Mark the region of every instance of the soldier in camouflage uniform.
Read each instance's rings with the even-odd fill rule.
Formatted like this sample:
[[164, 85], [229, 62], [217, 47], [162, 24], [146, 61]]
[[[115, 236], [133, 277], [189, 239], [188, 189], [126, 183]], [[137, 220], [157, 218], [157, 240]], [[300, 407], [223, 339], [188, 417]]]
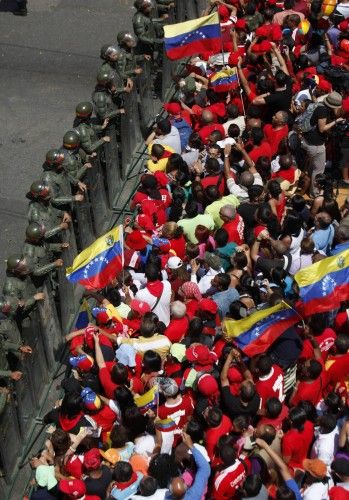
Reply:
[[71, 185], [79, 189], [83, 192], [87, 190], [87, 186], [81, 180], [86, 173], [88, 168], [92, 168], [92, 164], [86, 161], [86, 154], [80, 149], [80, 139], [78, 134], [75, 130], [70, 130], [64, 134], [63, 141], [63, 146], [60, 151], [64, 154], [64, 159], [62, 163], [62, 167]]
[[86, 154], [91, 155], [98, 149], [106, 143], [111, 141], [109, 136], [103, 136], [100, 140], [96, 134], [103, 131], [109, 123], [107, 118], [102, 125], [93, 124], [91, 121], [91, 117], [93, 110], [93, 105], [89, 102], [81, 102], [76, 107], [76, 119], [74, 123], [74, 130], [78, 133], [80, 141], [80, 147]]
[[97, 84], [92, 95], [92, 99], [95, 113], [101, 124], [107, 119], [110, 121], [115, 120], [120, 114], [124, 114], [126, 112], [122, 107], [122, 94], [125, 92], [131, 92], [132, 86], [127, 84], [125, 87], [117, 88], [114, 82], [114, 73], [110, 70], [105, 70], [101, 69], [97, 75]]
[[56, 259], [54, 254], [61, 253], [64, 249], [69, 247], [69, 243], [47, 243], [45, 240], [45, 228], [36, 222], [32, 222], [26, 229], [26, 239], [22, 249], [22, 255], [26, 258], [30, 258], [31, 268], [31, 278], [36, 288], [39, 289], [43, 285], [46, 275], [57, 268], [63, 266], [63, 259]]
[[72, 196], [69, 180], [62, 166], [64, 159], [64, 153], [58, 149], [52, 149], [47, 152], [45, 161], [43, 165], [43, 169], [42, 182], [49, 187], [56, 207], [63, 207], [70, 205], [74, 202], [80, 202], [84, 200], [84, 196], [80, 193]]
[[7, 262], [7, 266], [5, 282], [3, 286], [3, 294], [4, 296], [16, 299], [20, 308], [22, 315], [29, 314], [31, 310], [35, 307], [37, 301], [44, 299], [44, 294], [37, 291], [31, 278], [31, 269], [29, 259], [21, 255], [15, 254], [8, 257]]
[[117, 39], [121, 54], [117, 61], [119, 71], [122, 76], [124, 80], [129, 79], [134, 79], [144, 71], [139, 67], [139, 63], [145, 60], [149, 61], [151, 60], [151, 56], [147, 54], [141, 54], [137, 55], [134, 50], [136, 43], [135, 37], [130, 33], [126, 31], [118, 32]]
[[164, 14], [161, 18], [156, 19], [152, 17], [151, 13], [153, 8], [151, 0], [135, 0], [134, 5], [137, 11], [133, 17], [133, 30], [138, 39], [137, 48], [137, 52], [140, 54], [148, 54], [154, 58], [154, 51], [161, 50], [163, 42], [163, 28], [161, 23], [168, 18], [168, 14]]

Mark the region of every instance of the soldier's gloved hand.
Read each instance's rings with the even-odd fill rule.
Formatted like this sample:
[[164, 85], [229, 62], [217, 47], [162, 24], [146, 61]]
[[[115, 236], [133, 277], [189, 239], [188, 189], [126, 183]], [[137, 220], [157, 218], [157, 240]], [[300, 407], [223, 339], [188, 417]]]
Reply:
[[56, 267], [61, 267], [65, 264], [64, 263], [62, 259], [58, 259], [54, 262]]
[[67, 242], [65, 242], [61, 244], [61, 248], [64, 249], [65, 249], [69, 248], [70, 244]]
[[126, 114], [126, 112], [124, 108], [121, 108], [118, 110], [120, 115], [121, 113], [122, 115]]
[[45, 299], [45, 296], [43, 292], [39, 292], [34, 295], [34, 298], [36, 301], [40, 301]]
[[66, 222], [61, 222], [59, 226], [60, 228], [64, 230], [68, 229], [68, 223]]
[[105, 143], [109, 143], [110, 141], [110, 137], [109, 136], [106, 136], [102, 137], [102, 139]]
[[88, 168], [92, 168], [94, 166], [89, 162], [88, 162], [84, 164], [84, 167]]
[[169, 18], [169, 14], [168, 13], [164, 13], [161, 17], [161, 19], [165, 20]]
[[32, 348], [30, 346], [26, 345], [25, 346], [21, 346], [19, 349], [20, 352], [24, 354], [32, 354]]
[[136, 68], [134, 71], [134, 73], [138, 75], [143, 73], [143, 69], [141, 68]]
[[10, 378], [15, 381], [17, 381], [21, 379], [23, 374], [21, 371], [15, 371], [11, 372]]
[[81, 193], [79, 193], [75, 195], [74, 198], [75, 201], [80, 202], [84, 200], [84, 195]]
[[70, 223], [72, 220], [72, 219], [69, 213], [68, 212], [64, 212], [64, 213], [63, 217], [62, 222], [66, 223]]
[[109, 122], [109, 118], [105, 118], [102, 125], [102, 129], [104, 129], [108, 126]]
[[146, 55], [145, 53], [144, 58], [146, 61], [151, 61], [152, 59], [151, 55], [147, 54]]

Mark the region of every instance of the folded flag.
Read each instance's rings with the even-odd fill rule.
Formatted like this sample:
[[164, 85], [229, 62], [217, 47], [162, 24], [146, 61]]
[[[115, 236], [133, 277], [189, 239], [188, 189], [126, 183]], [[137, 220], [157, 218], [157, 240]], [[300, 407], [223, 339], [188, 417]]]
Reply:
[[82, 303], [81, 304], [78, 316], [76, 322], [75, 326], [75, 330], [79, 330], [87, 327], [92, 318], [91, 317], [91, 312], [89, 306], [89, 305], [86, 299], [83, 299]]
[[150, 409], [154, 410], [158, 404], [158, 386], [154, 385], [151, 389], [144, 394], [140, 396], [134, 398], [135, 403], [138, 408], [139, 408], [140, 412], [144, 414], [149, 409]]
[[165, 49], [168, 59], [175, 60], [208, 51], [213, 52], [217, 52], [221, 50], [221, 33], [218, 13], [215, 12], [207, 16], [181, 23], [164, 26], [164, 37]]
[[154, 422], [156, 430], [157, 429], [163, 432], [168, 432], [173, 431], [178, 428], [175, 422], [175, 421], [170, 418], [167, 418], [163, 419], [156, 419]]
[[123, 250], [123, 229], [121, 225], [114, 228], [104, 235], [100, 237], [91, 245], [76, 256], [72, 266], [66, 269], [66, 278], [73, 283], [79, 283], [87, 289], [100, 289], [105, 287], [122, 269], [124, 261]]
[[341, 302], [349, 299], [349, 250], [346, 250], [336, 255], [326, 258], [297, 272], [294, 277], [299, 287], [299, 292], [304, 308], [304, 314], [307, 316], [316, 313], [326, 312], [338, 308]]
[[299, 317], [295, 311], [284, 303], [280, 303], [275, 306], [255, 312], [246, 318], [239, 320], [225, 319], [224, 324], [225, 334], [226, 338], [233, 339], [238, 346], [247, 356], [251, 357], [266, 351], [275, 340], [285, 331], [294, 325], [299, 321]]
[[239, 82], [238, 78], [237, 69], [228, 67], [214, 73], [210, 77], [209, 82], [209, 86], [217, 93], [223, 92], [227, 92], [236, 88], [239, 86]]

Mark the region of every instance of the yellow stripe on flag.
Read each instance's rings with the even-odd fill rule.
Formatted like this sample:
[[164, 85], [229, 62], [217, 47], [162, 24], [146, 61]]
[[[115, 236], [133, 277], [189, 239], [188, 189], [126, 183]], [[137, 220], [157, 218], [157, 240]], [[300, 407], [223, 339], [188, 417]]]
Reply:
[[344, 268], [349, 266], [349, 250], [346, 250], [336, 255], [326, 258], [316, 263], [302, 269], [296, 273], [294, 277], [299, 287], [304, 287], [316, 283], [330, 273], [338, 271]]
[[217, 11], [207, 16], [201, 17], [197, 19], [175, 24], [169, 25], [164, 26], [164, 32], [165, 38], [169, 38], [178, 36], [182, 34], [194, 31], [202, 27], [212, 25], [219, 24], [219, 16]]
[[227, 336], [232, 337], [237, 337], [252, 328], [255, 323], [264, 319], [272, 314], [277, 312], [285, 308], [285, 304], [281, 303], [267, 309], [264, 309], [256, 312], [246, 318], [239, 320], [228, 319], [224, 320], [223, 325], [223, 331]]

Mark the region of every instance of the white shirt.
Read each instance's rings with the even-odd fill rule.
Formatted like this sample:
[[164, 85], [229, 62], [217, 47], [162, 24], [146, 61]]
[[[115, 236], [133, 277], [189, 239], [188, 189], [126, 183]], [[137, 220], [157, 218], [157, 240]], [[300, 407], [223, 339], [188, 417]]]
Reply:
[[340, 12], [345, 18], [348, 18], [349, 16], [349, 3], [338, 3], [336, 7], [336, 10]]
[[207, 274], [200, 279], [199, 283], [197, 282], [197, 278], [196, 274], [191, 274], [191, 281], [197, 283], [201, 294], [205, 294], [210, 287], [211, 289], [211, 282], [214, 276], [221, 272], [225, 272], [222, 269], [218, 271], [214, 270], [210, 267], [207, 273]]
[[317, 458], [321, 460], [328, 466], [330, 466], [333, 460], [338, 447], [339, 430], [337, 426], [333, 431], [327, 434], [320, 434], [318, 428], [316, 431], [317, 437], [312, 447], [311, 454], [311, 458]]
[[154, 309], [152, 309], [157, 301], [157, 297], [151, 294], [147, 288], [144, 288], [138, 291], [136, 295], [136, 299], [146, 302], [152, 310], [165, 325], [168, 326], [170, 319], [170, 310], [171, 292], [172, 292], [170, 283], [167, 281], [162, 281], [163, 285], [163, 291], [160, 299]]
[[153, 144], [159, 144], [168, 146], [174, 149], [175, 153], [180, 154], [181, 154], [181, 144], [179, 132], [177, 128], [173, 126], [171, 126], [171, 130], [169, 134], [159, 137], [156, 138], [153, 142]]
[[227, 136], [229, 127], [231, 124], [235, 124], [239, 127], [240, 131], [240, 136], [244, 130], [245, 130], [246, 125], [245, 124], [245, 120], [244, 116], [238, 116], [237, 118], [231, 119], [224, 123], [223, 126], [224, 129]]
[[[233, 178], [229, 178], [226, 183], [228, 189], [230, 193], [234, 195], [238, 198], [240, 202], [247, 201], [249, 200], [248, 192], [247, 189], [242, 187], [238, 184], [237, 185], [235, 181]], [[254, 186], [258, 185], [263, 186], [263, 181], [259, 173], [255, 173], [254, 176], [254, 180], [253, 184]]]
[[303, 500], [315, 500], [313, 499], [321, 500], [325, 500], [329, 499], [328, 490], [333, 486], [333, 482], [331, 479], [327, 484], [319, 483], [314, 483], [307, 488], [306, 489], [303, 494]]

